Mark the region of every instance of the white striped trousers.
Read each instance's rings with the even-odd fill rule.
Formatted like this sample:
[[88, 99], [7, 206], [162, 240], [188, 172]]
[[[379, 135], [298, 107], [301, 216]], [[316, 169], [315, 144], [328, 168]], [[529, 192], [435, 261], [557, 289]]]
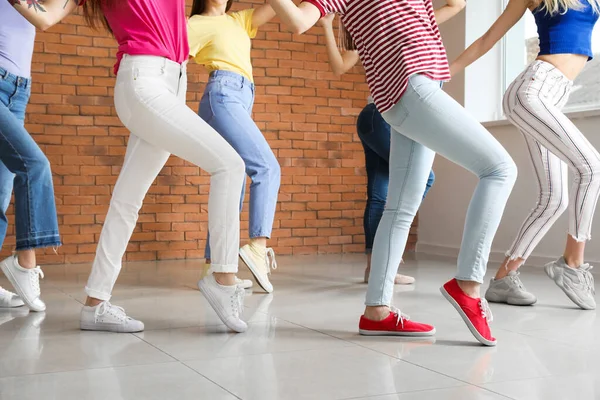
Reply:
[[[536, 204], [521, 227], [513, 244], [506, 255], [512, 259], [520, 258], [527, 259], [541, 239], [565, 210], [569, 208], [569, 234], [578, 241], [585, 241], [591, 239], [591, 228], [593, 217], [600, 191], [600, 155], [575, 125], [560, 110], [566, 104], [573, 83], [552, 65], [543, 61], [535, 61], [511, 84], [504, 97], [503, 108], [507, 117], [524, 135], [533, 164], [539, 187], [539, 196]], [[568, 191], [568, 167], [574, 172], [574, 180], [570, 198]]]

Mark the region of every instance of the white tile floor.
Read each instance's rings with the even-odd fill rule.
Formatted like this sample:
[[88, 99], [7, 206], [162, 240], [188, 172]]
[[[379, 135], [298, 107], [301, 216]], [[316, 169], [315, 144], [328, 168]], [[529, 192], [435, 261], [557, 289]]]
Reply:
[[[441, 296], [437, 288], [454, 273], [451, 260], [419, 255], [419, 261], [409, 261], [402, 271], [417, 277], [416, 286], [396, 288], [396, 304], [415, 319], [435, 324], [438, 332], [434, 340], [361, 337], [356, 332], [366, 286], [361, 283], [364, 256], [278, 257], [279, 268], [272, 277], [276, 290], [272, 296], [257, 291], [246, 296], [246, 315], [251, 327], [245, 334], [229, 334], [195, 288], [201, 269], [199, 261], [170, 261], [128, 264], [123, 271], [112, 300], [146, 323], [147, 331], [138, 335], [79, 332], [78, 315], [84, 297], [83, 288], [90, 265], [48, 266], [42, 288], [48, 311], [44, 314], [28, 313], [26, 309], [0, 310], [0, 400], [75, 400], [228, 399], [261, 400], [328, 399], [415, 400], [419, 399], [493, 400], [498, 399], [587, 400], [600, 399], [600, 322], [595, 311], [579, 311], [539, 269], [525, 268], [522, 274], [525, 284], [540, 298], [537, 306], [524, 308], [494, 305], [494, 332], [500, 343], [496, 348], [479, 347], [454, 310]], [[0, 285], [10, 288], [4, 277], [0, 277]], [[244, 269], [240, 276], [249, 277]]]

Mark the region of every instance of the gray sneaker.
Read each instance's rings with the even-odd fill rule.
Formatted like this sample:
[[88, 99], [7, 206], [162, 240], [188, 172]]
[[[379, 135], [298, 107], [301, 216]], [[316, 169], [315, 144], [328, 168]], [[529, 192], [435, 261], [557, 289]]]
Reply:
[[594, 279], [590, 271], [593, 267], [588, 264], [583, 264], [578, 268], [570, 268], [562, 256], [561, 258], [553, 262], [549, 263], [544, 267], [547, 274], [564, 292], [576, 305], [585, 310], [592, 310], [596, 309]]
[[498, 280], [492, 278], [489, 287], [485, 293], [485, 297], [489, 302], [500, 303], [504, 303], [512, 305], [526, 306], [535, 304], [537, 300], [536, 296], [529, 292], [528, 292], [520, 279], [518, 271], [510, 271], [506, 277]]

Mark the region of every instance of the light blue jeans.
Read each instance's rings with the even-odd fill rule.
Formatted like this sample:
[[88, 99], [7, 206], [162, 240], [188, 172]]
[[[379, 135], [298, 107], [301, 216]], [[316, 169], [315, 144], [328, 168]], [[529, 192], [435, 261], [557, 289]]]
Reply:
[[392, 128], [390, 159], [390, 181], [386, 207], [375, 237], [366, 302], [367, 306], [390, 306], [392, 301], [395, 275], [403, 254], [410, 227], [421, 201], [436, 153], [463, 167], [477, 176], [479, 181], [471, 200], [467, 213], [459, 257], [456, 279], [483, 283], [492, 242], [500, 222], [507, 201], [517, 176], [517, 169], [511, 157], [495, 138], [460, 105], [441, 89], [439, 83], [423, 75], [413, 75], [409, 80], [408, 88], [398, 103], [382, 115]]
[[[231, 145], [244, 161], [246, 169], [246, 173], [251, 179], [250, 191], [249, 238], [267, 237], [271, 236], [278, 195], [280, 184], [281, 172], [279, 164], [274, 154], [262, 133], [253, 121], [251, 116], [255, 93], [255, 87], [251, 81], [239, 74], [227, 71], [212, 71], [200, 103], [199, 112], [200, 117], [212, 127]], [[240, 209], [241, 210], [245, 193], [245, 185], [241, 188]], [[205, 251], [205, 258], [210, 259], [210, 249], [208, 239]]]

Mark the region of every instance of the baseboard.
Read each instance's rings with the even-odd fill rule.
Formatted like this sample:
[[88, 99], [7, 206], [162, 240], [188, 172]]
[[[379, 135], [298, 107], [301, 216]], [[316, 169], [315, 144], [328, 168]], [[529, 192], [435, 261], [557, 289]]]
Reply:
[[[459, 248], [455, 247], [451, 247], [422, 243], [418, 243], [416, 249], [417, 253], [434, 255], [447, 257], [455, 259], [458, 258]], [[549, 256], [531, 255], [524, 265], [536, 267], [541, 267], [557, 258], [557, 255]], [[491, 251], [489, 258], [489, 262], [496, 263], [500, 263], [504, 261], [505, 257], [505, 253], [500, 251]], [[593, 264], [600, 264], [599, 260], [585, 260]]]

